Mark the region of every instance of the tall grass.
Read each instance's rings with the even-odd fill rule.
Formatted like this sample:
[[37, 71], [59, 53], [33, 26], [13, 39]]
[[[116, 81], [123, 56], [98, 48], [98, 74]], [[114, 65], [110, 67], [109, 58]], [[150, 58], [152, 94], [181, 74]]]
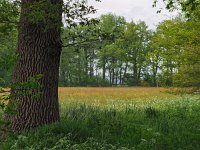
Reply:
[[[85, 90], [92, 90], [89, 92], [83, 92], [73, 88], [76, 92], [71, 91], [71, 94], [66, 88], [66, 94], [60, 91], [60, 97], [62, 97], [60, 104], [61, 114], [62, 118], [60, 122], [32, 130], [32, 131], [18, 135], [11, 135], [5, 140], [1, 142], [1, 150], [13, 149], [17, 150], [26, 149], [35, 149], [39, 150], [43, 149], [60, 150], [64, 149], [75, 150], [103, 150], [115, 149], [122, 150], [130, 149], [145, 150], [174, 150], [183, 149], [200, 150], [200, 95], [193, 95], [175, 96], [158, 89], [154, 91], [149, 90], [144, 92], [147, 96], [134, 98], [133, 94], [139, 95], [142, 91], [138, 90], [134, 91], [136, 93], [130, 93], [130, 89], [117, 90], [109, 89], [93, 89], [82, 89]], [[104, 90], [113, 90], [112, 94], [108, 92]], [[101, 93], [107, 93], [108, 99]], [[90, 95], [96, 95], [91, 99]]]

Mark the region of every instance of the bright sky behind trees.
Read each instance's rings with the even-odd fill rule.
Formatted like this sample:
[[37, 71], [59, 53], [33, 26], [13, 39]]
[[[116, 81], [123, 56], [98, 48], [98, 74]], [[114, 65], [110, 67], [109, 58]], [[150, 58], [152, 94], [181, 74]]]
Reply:
[[176, 12], [171, 13], [166, 10], [162, 10], [162, 12], [158, 14], [156, 13], [160, 8], [164, 8], [163, 5], [163, 3], [158, 3], [157, 7], [155, 8], [152, 7], [153, 1], [154, 0], [102, 0], [102, 2], [96, 2], [93, 0], [89, 0], [89, 3], [96, 7], [98, 10], [97, 14], [95, 14], [95, 16], [99, 16], [102, 14], [104, 14], [110, 12], [114, 13], [117, 15], [124, 16], [128, 22], [129, 21], [133, 20], [136, 21], [141, 20], [146, 22], [150, 29], [155, 29], [155, 25], [156, 25], [163, 20], [169, 19], [176, 15], [178, 13]]

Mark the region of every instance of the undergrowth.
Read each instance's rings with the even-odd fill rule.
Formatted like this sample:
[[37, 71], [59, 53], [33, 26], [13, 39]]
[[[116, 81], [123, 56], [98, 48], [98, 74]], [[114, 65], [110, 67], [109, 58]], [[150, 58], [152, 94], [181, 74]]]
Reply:
[[92, 106], [85, 104], [76, 104], [66, 105], [62, 104], [61, 111], [62, 118], [60, 122], [49, 125], [27, 132], [22, 133], [19, 135], [14, 135], [10, 134], [7, 138], [1, 141], [1, 150], [22, 150], [20, 149], [29, 150], [67, 150], [126, 150], [130, 149], [143, 150], [175, 150], [179, 149], [196, 150], [200, 150], [200, 98], [199, 94], [194, 96], [187, 96], [173, 100], [158, 100], [153, 103], [148, 103], [140, 105], [127, 105], [120, 109], [111, 106], [102, 108], [98, 106]]

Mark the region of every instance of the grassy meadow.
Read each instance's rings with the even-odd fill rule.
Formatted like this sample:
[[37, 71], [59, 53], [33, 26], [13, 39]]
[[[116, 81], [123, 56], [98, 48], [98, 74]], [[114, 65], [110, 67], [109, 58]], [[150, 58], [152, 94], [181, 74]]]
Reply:
[[6, 139], [2, 140], [0, 149], [5, 150], [12, 149], [19, 150], [23, 149], [28, 150], [48, 150], [80, 150], [126, 150], [130, 149], [143, 150], [200, 150], [200, 95], [181, 94], [172, 94], [168, 89], [162, 88], [59, 88], [60, 109], [61, 117], [61, 121], [56, 123], [32, 130], [31, 132], [25, 132], [19, 135], [9, 135]]
[[138, 104], [145, 101], [151, 101], [161, 99], [163, 100], [171, 98], [175, 98], [177, 96], [170, 94], [169, 94], [164, 91], [168, 91], [167, 89], [163, 88], [83, 88], [78, 88], [74, 87], [76, 88], [59, 88], [59, 98], [61, 103], [82, 103], [94, 105], [99, 106], [119, 105], [120, 106], [126, 104], [134, 103], [138, 103]]

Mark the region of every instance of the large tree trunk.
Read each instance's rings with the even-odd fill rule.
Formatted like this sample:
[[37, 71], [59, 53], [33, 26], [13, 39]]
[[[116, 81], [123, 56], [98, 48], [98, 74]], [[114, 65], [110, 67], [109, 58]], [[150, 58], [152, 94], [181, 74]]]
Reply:
[[[27, 6], [31, 5], [32, 2], [37, 2], [34, 0], [22, 0], [22, 4], [20, 21], [18, 41], [18, 48], [17, 52], [19, 56], [18, 61], [14, 69], [13, 80], [14, 83], [19, 82], [26, 82], [31, 78], [39, 74], [43, 75], [42, 79], [39, 81], [41, 85], [40, 89], [36, 91], [30, 95], [25, 95], [18, 97], [14, 95], [18, 92], [14, 89], [12, 89], [12, 99], [10, 100], [10, 104], [13, 102], [17, 102], [16, 113], [13, 115], [8, 115], [11, 122], [12, 131], [17, 132], [22, 130], [26, 130], [46, 124], [58, 121], [59, 119], [58, 91], [58, 86], [59, 64], [61, 51], [62, 47], [61, 42], [61, 32], [62, 8], [62, 0], [49, 0], [54, 5], [58, 5], [57, 10], [51, 13], [56, 13], [61, 18], [56, 18], [55, 26], [50, 28], [46, 28], [48, 24], [42, 23], [32, 23], [27, 16], [28, 13], [30, 13]], [[51, 9], [46, 6], [45, 8], [46, 10]], [[25, 6], [23, 4], [29, 4]]]

